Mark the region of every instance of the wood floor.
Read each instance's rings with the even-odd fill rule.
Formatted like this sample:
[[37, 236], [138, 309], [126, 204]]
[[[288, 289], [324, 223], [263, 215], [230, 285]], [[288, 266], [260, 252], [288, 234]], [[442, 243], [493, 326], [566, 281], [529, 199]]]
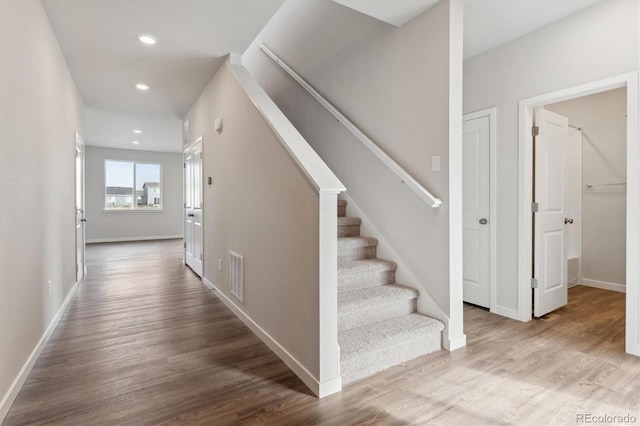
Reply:
[[523, 425], [576, 424], [578, 414], [634, 416], [639, 423], [640, 358], [624, 354], [624, 294], [583, 287], [571, 288], [569, 305], [543, 319], [523, 323], [488, 313], [484, 308], [465, 306], [465, 328], [469, 346], [453, 352], [439, 351], [347, 386], [342, 393], [319, 400], [310, 394], [301, 381], [210, 292], [191, 271], [182, 265], [181, 241], [171, 241], [90, 245], [87, 252], [89, 272], [5, 419], [4, 425], [41, 424], [82, 425], [198, 424], [209, 425], [248, 424], [404, 425], [409, 424], [455, 425], [508, 424]]

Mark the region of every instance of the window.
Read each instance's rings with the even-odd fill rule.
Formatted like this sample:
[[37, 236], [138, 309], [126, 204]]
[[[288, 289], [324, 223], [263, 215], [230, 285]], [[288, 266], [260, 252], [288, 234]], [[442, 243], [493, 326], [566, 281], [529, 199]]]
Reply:
[[161, 209], [162, 192], [161, 185], [161, 165], [157, 164], [127, 161], [105, 160], [105, 210], [140, 210]]

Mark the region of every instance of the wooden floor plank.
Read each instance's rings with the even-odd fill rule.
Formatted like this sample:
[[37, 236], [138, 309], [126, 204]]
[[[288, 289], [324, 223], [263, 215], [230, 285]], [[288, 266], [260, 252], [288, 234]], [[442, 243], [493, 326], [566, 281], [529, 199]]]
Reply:
[[261, 424], [392, 425], [423, 424], [445, 425], [512, 424], [522, 425], [575, 424], [578, 413], [632, 415], [640, 422], [640, 359], [624, 353], [624, 294], [580, 286], [570, 289], [568, 305], [544, 317], [525, 323], [494, 315], [481, 308], [466, 304], [464, 312], [468, 346], [453, 352], [439, 351], [395, 367], [345, 387], [343, 392], [318, 401], [297, 377], [210, 292], [182, 262], [182, 241], [164, 241], [89, 245], [87, 252], [89, 272], [10, 410], [3, 425], [57, 424], [62, 425], [194, 425]]

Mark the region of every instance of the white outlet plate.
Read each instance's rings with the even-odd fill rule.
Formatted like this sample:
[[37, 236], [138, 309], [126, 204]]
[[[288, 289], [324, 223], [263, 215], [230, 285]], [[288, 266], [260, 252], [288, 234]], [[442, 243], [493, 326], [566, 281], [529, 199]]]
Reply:
[[222, 269], [222, 259], [219, 259], [218, 262], [218, 270], [221, 271]]

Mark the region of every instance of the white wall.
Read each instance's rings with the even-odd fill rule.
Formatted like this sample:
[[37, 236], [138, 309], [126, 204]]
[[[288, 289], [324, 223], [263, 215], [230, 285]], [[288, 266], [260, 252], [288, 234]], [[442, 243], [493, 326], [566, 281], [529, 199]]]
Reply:
[[[88, 242], [128, 240], [160, 238], [181, 238], [183, 234], [183, 186], [183, 165], [182, 154], [159, 152], [106, 148], [87, 146], [85, 159], [86, 181], [85, 201], [86, 205], [86, 237]], [[162, 172], [162, 211], [105, 211], [105, 160], [123, 160], [156, 163], [161, 164]]]
[[[459, 46], [459, 64], [455, 64], [456, 53], [450, 51], [451, 30], [462, 27], [449, 24], [454, 18], [448, 1], [441, 3], [399, 29], [332, 2], [314, 1], [286, 2], [257, 38], [282, 59], [334, 105], [415, 179], [443, 201], [443, 207], [431, 209], [413, 194], [310, 96], [253, 44], [243, 56], [243, 62], [271, 97], [347, 187], [347, 194], [366, 215], [365, 219], [377, 229], [404, 265], [410, 268], [415, 281], [401, 283], [418, 287], [423, 295], [429, 294], [447, 316], [463, 316], [451, 312], [461, 306], [461, 264], [453, 263], [460, 271], [459, 277], [450, 276], [450, 240], [449, 229], [452, 201], [450, 190], [450, 138], [456, 137], [461, 146], [461, 125], [460, 94], [462, 82], [456, 79], [455, 70], [461, 71], [462, 52]], [[442, 167], [440, 172], [431, 172], [431, 158], [435, 155], [441, 156]], [[451, 287], [460, 286], [459, 302], [451, 298]], [[419, 300], [419, 309], [426, 310], [424, 297]], [[451, 93], [457, 93], [458, 98], [450, 102]], [[456, 335], [463, 334], [461, 325]]]
[[[82, 103], [40, 2], [36, 1], [0, 1], [0, 292], [0, 399], [8, 397], [7, 393], [75, 283], [75, 132], [82, 134]], [[0, 408], [0, 423], [12, 400], [10, 396]], [[47, 283], [50, 279], [52, 284], [50, 294]]]
[[[236, 80], [228, 66], [223, 64], [189, 113], [191, 141], [203, 136], [203, 157], [204, 177], [212, 177], [213, 184], [204, 186], [204, 278], [212, 283], [242, 314], [259, 327], [317, 380], [319, 373], [319, 194], [285, 149]], [[244, 256], [244, 304], [231, 295], [228, 265], [229, 250]], [[222, 134], [215, 133], [214, 122], [220, 116], [224, 125]], [[222, 262], [222, 270], [217, 269], [219, 258]]]
[[506, 311], [516, 312], [518, 305], [518, 240], [518, 101], [527, 98], [637, 70], [639, 65], [638, 1], [606, 1], [507, 44], [466, 60], [464, 67], [464, 112], [468, 113], [494, 106], [498, 108], [497, 220], [498, 240], [497, 303]]
[[[583, 226], [582, 227], [582, 273], [583, 283], [597, 285], [601, 283], [620, 290], [624, 289], [626, 278], [626, 186], [602, 186], [601, 184], [626, 182], [626, 88], [614, 90], [550, 105], [544, 107], [569, 118], [571, 123], [583, 127], [581, 148], [582, 156], [582, 177], [581, 181]], [[591, 190], [584, 188], [588, 184], [595, 185]]]

